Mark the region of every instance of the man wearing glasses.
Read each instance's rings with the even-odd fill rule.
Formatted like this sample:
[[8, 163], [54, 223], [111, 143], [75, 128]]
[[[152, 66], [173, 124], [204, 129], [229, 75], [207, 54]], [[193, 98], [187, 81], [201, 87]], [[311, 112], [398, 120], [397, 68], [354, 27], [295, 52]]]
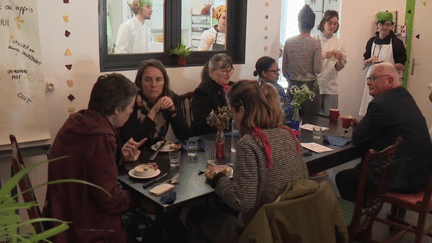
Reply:
[[[403, 142], [398, 146], [393, 163], [390, 176], [387, 187], [388, 191], [404, 193], [415, 193], [425, 189], [429, 178], [432, 172], [432, 147], [425, 119], [413, 98], [407, 90], [401, 86], [395, 66], [388, 62], [383, 62], [373, 66], [369, 76], [367, 78], [367, 84], [369, 88], [369, 93], [374, 99], [369, 103], [366, 114], [361, 121], [353, 120], [352, 125], [354, 128], [352, 138], [355, 145], [365, 149], [373, 149], [376, 151], [380, 151], [394, 143], [399, 136], [403, 138]], [[354, 202], [361, 172], [361, 162], [353, 169], [342, 171], [336, 175], [336, 183], [341, 196], [343, 198]], [[369, 171], [370, 178], [375, 167], [380, 165], [372, 162]]]

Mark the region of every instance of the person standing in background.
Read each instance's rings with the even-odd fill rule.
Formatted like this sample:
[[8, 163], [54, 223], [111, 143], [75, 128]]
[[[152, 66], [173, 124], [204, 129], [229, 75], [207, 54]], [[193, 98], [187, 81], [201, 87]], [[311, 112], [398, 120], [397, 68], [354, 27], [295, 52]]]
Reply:
[[198, 48], [199, 51], [214, 50], [225, 50], [226, 35], [227, 17], [227, 6], [220, 6], [213, 10], [212, 18], [218, 21], [218, 24], [207, 30], [202, 34], [201, 40], [200, 44]]
[[153, 11], [152, 7], [153, 5], [152, 0], [134, 0], [130, 5], [131, 10], [134, 12], [135, 16], [120, 25], [115, 46], [115, 54], [140, 53], [146, 53], [151, 51], [151, 30], [145, 23], [146, 20], [150, 19]]
[[344, 68], [347, 62], [347, 59], [344, 46], [341, 40], [334, 35], [339, 29], [339, 22], [338, 12], [333, 10], [327, 10], [317, 29], [322, 32], [313, 37], [321, 41], [322, 50], [323, 68], [322, 72], [318, 74], [318, 83], [320, 92], [320, 96], [316, 98], [320, 100], [319, 114], [328, 117], [330, 109], [338, 109], [338, 72]]
[[[394, 25], [392, 12], [378, 12], [376, 15], [376, 21], [378, 30], [375, 36], [369, 39], [366, 46], [366, 51], [364, 54], [364, 68], [369, 68], [365, 77], [370, 77], [371, 67], [374, 64], [379, 63], [384, 61], [392, 63], [398, 71], [400, 79], [402, 77], [402, 73], [405, 69], [405, 63], [407, 60], [406, 49], [403, 43], [395, 34], [392, 29]], [[372, 98], [369, 94], [369, 89], [366, 80], [360, 108], [358, 115], [365, 116], [368, 105]]]
[[[283, 66], [282, 71], [289, 84], [287, 93], [290, 97], [290, 90], [294, 85], [300, 88], [304, 84], [306, 84], [310, 90], [317, 90], [317, 96], [319, 93], [317, 86], [318, 75], [322, 69], [321, 46], [320, 41], [311, 37], [310, 32], [314, 26], [315, 20], [315, 15], [310, 6], [306, 4], [300, 11], [298, 17], [298, 22], [300, 33], [301, 34], [287, 39], [284, 47], [283, 56]], [[312, 101], [309, 100], [303, 103], [300, 114], [316, 114], [318, 109], [317, 98]]]

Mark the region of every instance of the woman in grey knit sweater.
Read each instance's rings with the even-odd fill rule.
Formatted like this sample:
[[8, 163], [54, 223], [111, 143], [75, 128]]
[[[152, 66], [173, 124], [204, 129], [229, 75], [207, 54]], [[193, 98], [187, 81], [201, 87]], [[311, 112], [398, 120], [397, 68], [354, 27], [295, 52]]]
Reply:
[[279, 96], [275, 88], [268, 84], [261, 85], [255, 81], [243, 80], [234, 84], [227, 95], [234, 117], [234, 121], [243, 135], [238, 144], [233, 180], [229, 180], [217, 166], [210, 166], [205, 175], [210, 181], [219, 197], [232, 208], [239, 212], [237, 217], [220, 211], [207, 208], [198, 208], [192, 209], [188, 217], [188, 229], [191, 234], [198, 235], [202, 239], [190, 238], [190, 242], [236, 242], [238, 236], [262, 205], [273, 202], [285, 189], [288, 182], [296, 181], [302, 179], [308, 179], [308, 173], [306, 165], [300, 152], [300, 146], [292, 130], [287, 127], [281, 127], [284, 121], [284, 115], [280, 105]]

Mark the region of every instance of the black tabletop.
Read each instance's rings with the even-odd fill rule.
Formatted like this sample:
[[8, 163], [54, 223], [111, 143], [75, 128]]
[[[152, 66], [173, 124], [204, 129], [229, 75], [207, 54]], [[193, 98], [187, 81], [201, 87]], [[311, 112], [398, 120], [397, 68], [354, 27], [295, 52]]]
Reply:
[[[148, 182], [153, 179], [136, 179], [129, 176], [127, 172], [136, 166], [143, 163], [149, 163], [149, 157], [155, 152], [149, 148], [143, 148], [137, 162], [128, 162], [119, 174], [119, 181], [128, 187], [152, 200], [161, 207], [163, 211], [168, 211], [174, 208], [182, 205], [192, 200], [198, 199], [208, 195], [214, 193], [214, 189], [210, 185], [203, 174], [199, 174], [199, 171], [207, 168], [206, 164], [205, 151], [198, 151], [197, 157], [189, 157], [186, 151], [182, 150], [180, 167], [172, 168], [169, 164], [168, 152], [160, 152], [154, 160], [158, 165], [161, 172], [160, 176], [168, 172], [168, 176], [164, 180], [171, 178], [177, 173], [181, 173], [179, 183], [175, 185], [175, 190], [177, 198], [173, 205], [162, 204], [160, 201], [161, 196], [155, 196], [148, 193], [150, 189], [159, 184], [159, 183], [144, 189], [142, 184]], [[361, 152], [357, 147], [350, 143], [343, 147], [331, 146], [322, 139], [313, 139], [311, 131], [301, 130], [302, 135], [298, 138], [300, 142], [314, 142], [324, 145], [333, 149], [333, 151], [319, 154], [315, 153], [305, 157], [310, 174], [316, 173], [336, 166], [352, 160], [361, 157]], [[321, 126], [330, 127], [329, 131], [323, 132], [323, 135], [329, 135], [351, 137], [351, 131], [346, 133], [339, 123], [330, 123], [328, 118], [318, 117], [319, 116], [308, 119], [304, 117], [303, 124], [308, 123]], [[231, 152], [231, 137], [226, 135], [226, 149], [225, 158], [216, 161], [217, 164], [235, 164], [235, 153]], [[202, 138], [207, 148], [214, 148], [215, 140], [215, 134], [206, 134], [191, 139]]]

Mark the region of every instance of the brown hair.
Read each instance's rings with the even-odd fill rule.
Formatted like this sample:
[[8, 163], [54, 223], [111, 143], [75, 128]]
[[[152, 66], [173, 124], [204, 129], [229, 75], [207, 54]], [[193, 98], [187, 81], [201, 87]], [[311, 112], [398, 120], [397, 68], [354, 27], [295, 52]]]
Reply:
[[274, 87], [270, 84], [265, 83], [261, 85], [257, 81], [249, 80], [240, 80], [232, 86], [227, 95], [230, 107], [235, 111], [232, 112], [239, 112], [241, 106], [244, 108], [245, 112], [243, 119], [240, 126], [240, 130], [244, 135], [254, 128], [257, 127], [264, 129], [278, 127], [284, 123], [284, 113], [280, 105], [280, 98], [278, 93]]
[[139, 66], [137, 74], [135, 80], [135, 85], [139, 88], [137, 89], [142, 90], [142, 81], [143, 75], [145, 71], [149, 66], [154, 67], [158, 69], [162, 72], [164, 79], [164, 85], [163, 90], [160, 96], [160, 97], [164, 96], [168, 96], [170, 94], [169, 89], [169, 78], [167, 74], [166, 70], [162, 63], [158, 60], [154, 59], [150, 59], [142, 62]]
[[[219, 53], [212, 56], [210, 60], [205, 64], [201, 73], [201, 81], [204, 81], [209, 75], [209, 69], [217, 69], [219, 68], [223, 69], [227, 68], [231, 68], [233, 67], [233, 63], [231, 57], [223, 53]], [[221, 67], [219, 67], [219, 62], [223, 62], [222, 63]]]
[[108, 116], [113, 115], [116, 109], [119, 108], [122, 112], [130, 104], [135, 97], [137, 93], [137, 87], [127, 78], [123, 74], [113, 73], [99, 76], [98, 80], [94, 85], [91, 92], [88, 108], [97, 111], [103, 115]]
[[[324, 28], [325, 22], [331, 21], [329, 20], [335, 17], [339, 20], [338, 12], [333, 10], [327, 10], [324, 15], [317, 29], [321, 31], [322, 33], [324, 30]], [[335, 31], [333, 32], [335, 33], [337, 32], [339, 28], [339, 23]]]

